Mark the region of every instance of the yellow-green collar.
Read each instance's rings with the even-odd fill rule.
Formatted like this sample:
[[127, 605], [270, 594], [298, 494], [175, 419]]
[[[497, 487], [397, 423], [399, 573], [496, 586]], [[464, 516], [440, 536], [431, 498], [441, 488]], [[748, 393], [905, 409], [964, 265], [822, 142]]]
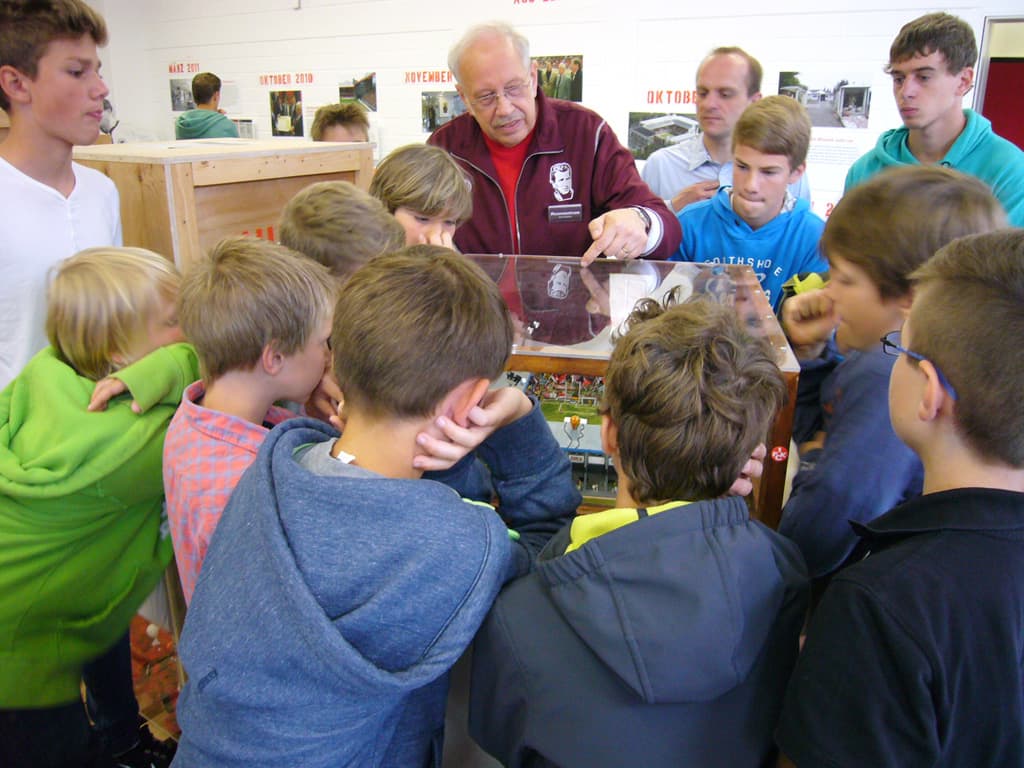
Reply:
[[569, 553], [579, 548], [589, 541], [636, 521], [644, 517], [687, 505], [692, 502], [686, 501], [674, 501], [657, 506], [642, 508], [615, 508], [600, 512], [578, 516], [573, 520], [570, 530], [570, 543], [564, 552]]

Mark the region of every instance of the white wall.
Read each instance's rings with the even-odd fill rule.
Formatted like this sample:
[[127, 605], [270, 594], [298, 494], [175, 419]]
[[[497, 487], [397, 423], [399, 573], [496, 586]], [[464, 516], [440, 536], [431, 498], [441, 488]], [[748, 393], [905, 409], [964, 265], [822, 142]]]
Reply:
[[[258, 135], [270, 137], [269, 91], [282, 89], [260, 84], [260, 75], [312, 73], [313, 83], [288, 86], [303, 91], [307, 136], [314, 106], [336, 100], [338, 80], [376, 70], [379, 111], [372, 116], [384, 153], [404, 143], [421, 140], [420, 91], [453, 89], [452, 85], [426, 86], [406, 81], [408, 72], [445, 72], [447, 49], [468, 24], [498, 18], [513, 22], [531, 39], [533, 55], [584, 54], [584, 103], [604, 115], [625, 143], [629, 111], [693, 111], [689, 104], [657, 102], [658, 94], [685, 98], [693, 87], [695, 67], [707, 50], [718, 45], [740, 45], [759, 58], [765, 68], [764, 93], [775, 93], [779, 70], [867, 76], [873, 91], [869, 127], [865, 130], [815, 129], [817, 148], [849, 157], [867, 149], [882, 130], [899, 124], [884, 66], [890, 42], [901, 24], [936, 7], [917, 0], [899, 0], [896, 5], [867, 8], [852, 0], [788, 0], [779, 6], [746, 0], [697, 4], [665, 0], [632, 3], [610, 0], [288, 0], [92, 0], [111, 26], [111, 44], [102, 56], [121, 123], [116, 135], [118, 141], [172, 138], [168, 65], [180, 61], [217, 74], [228, 82], [226, 109], [257, 118]], [[809, 164], [816, 209], [822, 212], [837, 198], [845, 165], [824, 160], [819, 152]], [[1016, 13], [1020, 0], [988, 0], [984, 3], [944, 8], [971, 23], [980, 39], [985, 17]]]

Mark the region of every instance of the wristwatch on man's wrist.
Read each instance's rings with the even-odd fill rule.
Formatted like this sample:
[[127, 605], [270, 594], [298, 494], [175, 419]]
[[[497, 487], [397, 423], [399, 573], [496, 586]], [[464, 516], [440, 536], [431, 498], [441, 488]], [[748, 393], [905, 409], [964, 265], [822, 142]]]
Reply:
[[644, 207], [634, 206], [632, 208], [639, 216], [643, 222], [645, 231], [645, 234], [649, 235], [652, 227], [652, 220], [650, 215]]

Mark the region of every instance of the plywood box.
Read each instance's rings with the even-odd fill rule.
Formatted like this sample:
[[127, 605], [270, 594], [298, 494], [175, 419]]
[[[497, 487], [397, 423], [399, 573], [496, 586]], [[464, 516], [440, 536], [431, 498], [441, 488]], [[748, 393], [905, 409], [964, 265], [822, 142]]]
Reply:
[[284, 204], [299, 190], [318, 181], [345, 180], [367, 190], [372, 172], [372, 146], [368, 143], [314, 142], [302, 139], [247, 140], [241, 139], [214, 139], [172, 142], [131, 143], [74, 148], [75, 161], [103, 172], [116, 183], [120, 195], [124, 244], [144, 247], [171, 256], [182, 269], [224, 236], [246, 234], [273, 240]]

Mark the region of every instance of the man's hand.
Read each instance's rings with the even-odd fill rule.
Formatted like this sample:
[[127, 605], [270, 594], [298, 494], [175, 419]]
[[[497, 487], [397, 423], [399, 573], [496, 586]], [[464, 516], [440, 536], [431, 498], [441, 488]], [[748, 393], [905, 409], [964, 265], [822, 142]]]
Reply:
[[591, 298], [587, 300], [585, 307], [588, 312], [592, 314], [599, 314], [610, 317], [611, 313], [609, 292], [607, 288], [603, 286], [588, 268], [582, 267], [579, 274], [584, 285], [588, 290]]
[[640, 258], [645, 250], [648, 238], [643, 220], [636, 210], [625, 208], [610, 211], [591, 221], [588, 226], [593, 242], [582, 257], [581, 265], [586, 266], [593, 262], [602, 252], [611, 258], [628, 259]]
[[760, 443], [755, 449], [750, 458], [743, 467], [740, 475], [729, 489], [727, 495], [740, 496], [747, 496], [752, 492], [754, 479], [761, 477], [763, 472], [763, 461], [767, 453], [765, 443]]
[[[98, 412], [106, 410], [109, 401], [117, 396], [127, 392], [127, 385], [118, 379], [107, 377], [97, 382], [86, 410], [93, 412]], [[139, 415], [142, 411], [137, 402], [133, 401], [131, 405], [131, 410]]]
[[673, 210], [677, 213], [687, 206], [694, 203], [709, 199], [714, 196], [719, 188], [719, 184], [718, 180], [711, 180], [697, 182], [684, 188], [673, 197], [670, 202]]
[[825, 291], [818, 289], [787, 298], [782, 307], [782, 326], [797, 356], [802, 359], [812, 359], [820, 355], [823, 347], [837, 326], [839, 319], [832, 300]]
[[479, 405], [473, 407], [468, 413], [469, 424], [463, 428], [447, 417], [441, 416], [434, 422], [448, 440], [440, 439], [423, 432], [417, 435], [417, 443], [426, 453], [414, 455], [413, 465], [416, 469], [427, 471], [442, 471], [450, 468], [472, 451], [497, 429], [529, 414], [533, 407], [532, 401], [519, 389], [512, 387], [503, 387], [487, 392]]
[[310, 396], [304, 406], [306, 415], [328, 422], [341, 432], [345, 425], [340, 416], [340, 407], [344, 402], [344, 398], [337, 381], [332, 371], [327, 369], [317, 387]]

